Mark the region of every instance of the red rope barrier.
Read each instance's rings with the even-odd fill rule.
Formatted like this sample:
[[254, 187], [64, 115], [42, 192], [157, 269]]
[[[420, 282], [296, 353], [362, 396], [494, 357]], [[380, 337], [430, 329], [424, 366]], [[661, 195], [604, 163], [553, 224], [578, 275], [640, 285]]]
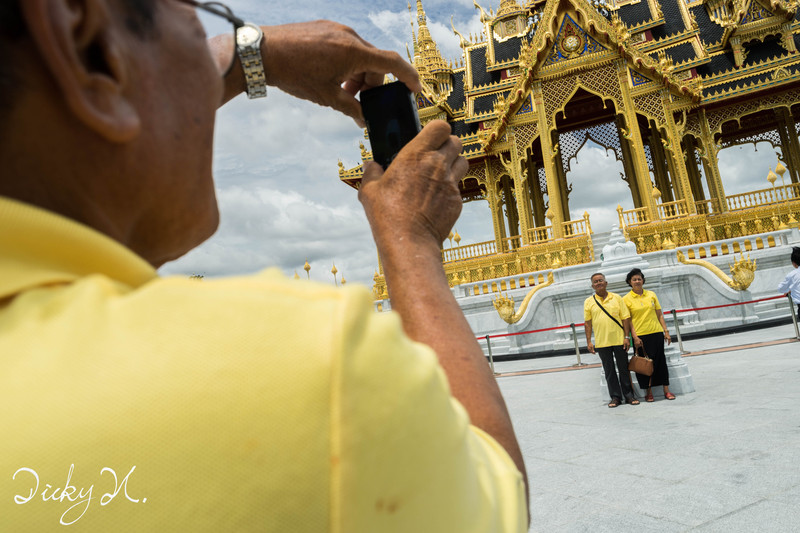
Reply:
[[[565, 326], [559, 326], [537, 330], [526, 331], [522, 332], [504, 334], [488, 335], [489, 339], [501, 337], [514, 336], [526, 334], [543, 332], [548, 331], [570, 328], [572, 325], [567, 325]], [[476, 337], [479, 339], [486, 339], [486, 335], [482, 337]], [[580, 324], [576, 324], [577, 327]]]
[[782, 295], [752, 301], [727, 304], [715, 306], [703, 307], [699, 308], [681, 309], [676, 310], [677, 313], [693, 311], [698, 311], [714, 309], [736, 306], [744, 305], [752, 303], [756, 303], [773, 300], [786, 298]]
[[[680, 309], [674, 311], [677, 313], [695, 311], [699, 311], [715, 309], [729, 307], [774, 300], [786, 298], [784, 294], [778, 296], [770, 297], [757, 300], [714, 306], [696, 308]], [[489, 335], [487, 336], [475, 337], [479, 340], [488, 338], [489, 339], [514, 336], [537, 333], [562, 329], [571, 328], [573, 324], [553, 327], [548, 328], [512, 333]], [[585, 323], [576, 324], [573, 325], [576, 327], [584, 326]], [[672, 313], [670, 309], [667, 313]]]

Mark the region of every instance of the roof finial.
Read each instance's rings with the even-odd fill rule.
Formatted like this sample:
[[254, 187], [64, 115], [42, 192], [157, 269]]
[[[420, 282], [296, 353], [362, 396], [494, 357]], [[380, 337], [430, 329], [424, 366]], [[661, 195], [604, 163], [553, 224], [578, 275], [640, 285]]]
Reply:
[[420, 27], [426, 26], [426, 16], [421, 0], [417, 0], [417, 17], [418, 23]]

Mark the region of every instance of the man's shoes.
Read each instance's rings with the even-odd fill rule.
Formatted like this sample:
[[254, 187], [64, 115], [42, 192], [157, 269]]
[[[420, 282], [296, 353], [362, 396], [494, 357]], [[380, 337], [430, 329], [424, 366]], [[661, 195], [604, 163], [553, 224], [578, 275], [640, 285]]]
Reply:
[[675, 400], [676, 398], [676, 396], [670, 392], [666, 392], [668, 393], [665, 393], [665, 398], [668, 400]]
[[611, 401], [608, 405], [609, 408], [615, 408], [619, 406], [620, 402], [619, 400], [614, 398]]
[[654, 402], [654, 398], [652, 392], [650, 392], [646, 394], [645, 398], [646, 402]]
[[626, 399], [626, 404], [634, 405], [638, 405], [640, 404], [639, 400], [634, 397], [630, 397]]

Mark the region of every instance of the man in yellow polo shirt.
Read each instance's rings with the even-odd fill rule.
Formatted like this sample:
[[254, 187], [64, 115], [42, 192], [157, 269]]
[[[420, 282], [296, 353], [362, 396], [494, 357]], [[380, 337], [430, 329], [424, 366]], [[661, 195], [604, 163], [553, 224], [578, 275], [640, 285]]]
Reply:
[[[626, 403], [637, 405], [641, 403], [635, 398], [631, 383], [627, 353], [629, 345], [630, 322], [630, 314], [620, 295], [607, 291], [607, 282], [603, 273], [597, 273], [591, 276], [591, 283], [595, 294], [585, 300], [584, 307], [585, 330], [588, 349], [591, 353], [597, 353], [601, 360], [611, 400], [607, 407], [613, 408], [619, 406], [624, 396]], [[593, 344], [592, 339], [593, 332], [595, 340]]]
[[[371, 47], [348, 28], [326, 21], [273, 27], [246, 25], [220, 4], [173, 0], [5, 0], [0, 5], [0, 361], [0, 531], [163, 532], [181, 531], [356, 532], [527, 532], [525, 468], [505, 404], [480, 348], [450, 291], [441, 263], [440, 247], [461, 210], [458, 186], [468, 167], [446, 122], [433, 121], [384, 169], [367, 162], [359, 194], [382, 259], [394, 313], [375, 314], [367, 288], [334, 288], [289, 280], [275, 270], [248, 277], [201, 281], [158, 277], [156, 268], [190, 250], [214, 232], [219, 221], [210, 166], [216, 107], [242, 92], [263, 97], [265, 83], [343, 112], [364, 126], [355, 93], [380, 83], [389, 72], [415, 91], [422, 90], [413, 67], [396, 54]], [[197, 14], [198, 8], [232, 22], [237, 31], [206, 42]]]

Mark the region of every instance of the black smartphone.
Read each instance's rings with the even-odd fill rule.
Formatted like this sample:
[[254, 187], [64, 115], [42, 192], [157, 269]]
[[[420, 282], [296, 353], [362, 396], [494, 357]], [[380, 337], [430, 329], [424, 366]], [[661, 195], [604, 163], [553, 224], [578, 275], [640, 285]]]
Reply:
[[360, 101], [366, 124], [374, 161], [382, 165], [385, 170], [403, 147], [420, 132], [421, 126], [417, 108], [413, 93], [400, 80], [360, 92]]

